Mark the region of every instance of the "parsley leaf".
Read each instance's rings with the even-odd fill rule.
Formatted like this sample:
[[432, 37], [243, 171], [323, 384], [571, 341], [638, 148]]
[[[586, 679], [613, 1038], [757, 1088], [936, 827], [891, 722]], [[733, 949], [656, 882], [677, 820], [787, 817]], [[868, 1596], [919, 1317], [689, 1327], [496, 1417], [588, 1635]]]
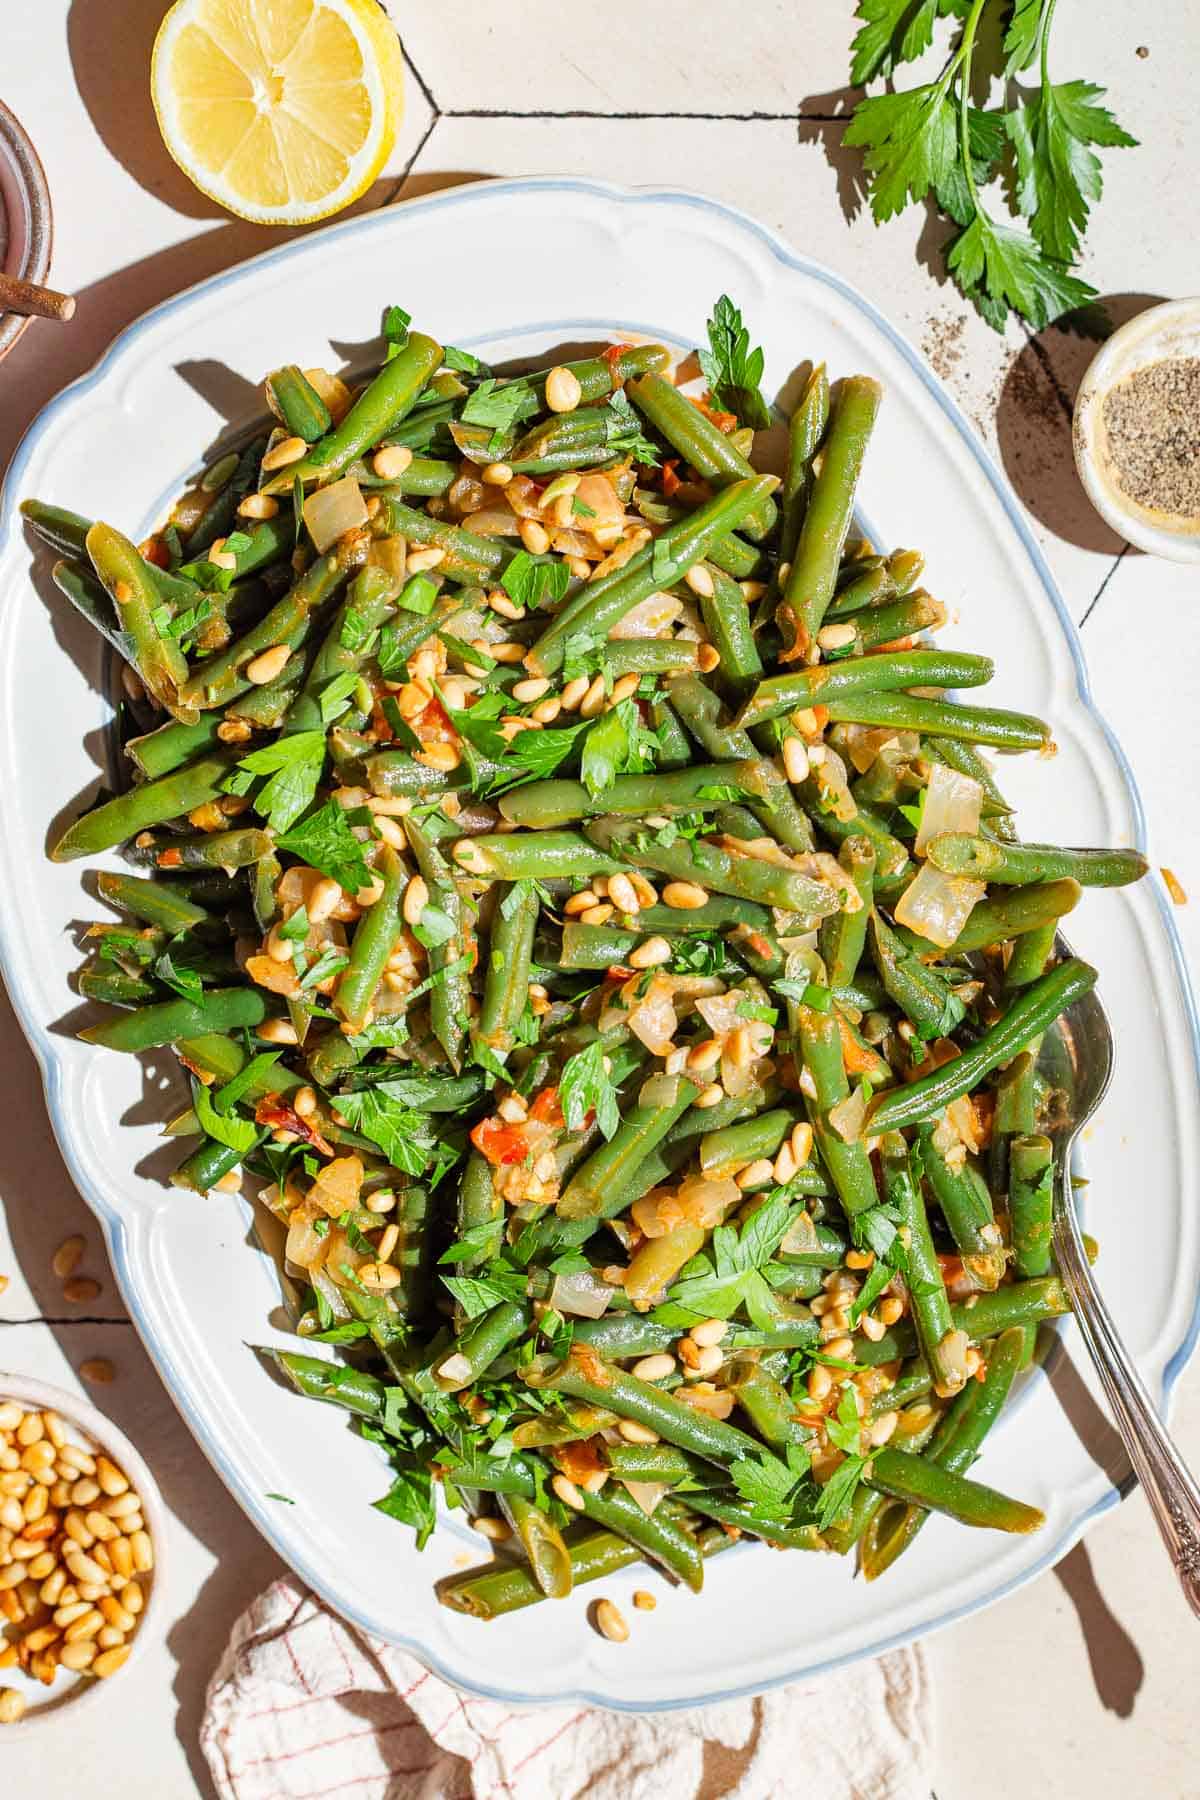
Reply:
[[806, 1481], [810, 1467], [810, 1454], [800, 1446], [792, 1444], [786, 1447], [785, 1460], [763, 1449], [756, 1458], [742, 1457], [731, 1463], [730, 1472], [740, 1497], [749, 1504], [755, 1515], [763, 1522], [783, 1523], [790, 1518], [798, 1490]]
[[199, 1002], [203, 993], [201, 978], [197, 971], [189, 967], [181, 960], [184, 954], [184, 945], [176, 943], [174, 957], [171, 948], [163, 951], [154, 964], [154, 972], [157, 978], [185, 999]]
[[947, 267], [986, 320], [997, 329], [1002, 329], [1009, 309], [1015, 310], [1038, 331], [1062, 314], [1088, 304], [1097, 291], [1043, 256], [1036, 241], [1018, 229], [997, 223], [979, 209], [970, 223], [954, 242], [947, 253]]
[[240, 759], [237, 767], [252, 775], [265, 775], [270, 777], [259, 790], [254, 802], [255, 808], [277, 832], [286, 832], [308, 807], [315, 797], [324, 765], [326, 749], [325, 734], [320, 729], [293, 733]]
[[568, 1131], [575, 1131], [581, 1128], [588, 1113], [594, 1110], [597, 1124], [606, 1139], [611, 1139], [619, 1126], [620, 1118], [615, 1089], [609, 1075], [605, 1070], [603, 1046], [598, 1039], [583, 1050], [572, 1055], [564, 1066], [559, 1085], [559, 1095]]
[[952, 9], [944, 0], [918, 0], [914, 8], [913, 0], [859, 0], [855, 15], [863, 22], [852, 44], [851, 85], [865, 85], [877, 76], [889, 76], [898, 63], [915, 59], [930, 46], [936, 15]]
[[593, 799], [610, 788], [618, 774], [637, 771], [653, 766], [652, 747], [657, 749], [657, 738], [643, 727], [640, 714], [634, 701], [627, 698], [594, 721], [583, 742], [581, 777]]
[[508, 430], [519, 418], [528, 400], [528, 389], [521, 383], [502, 384], [494, 378], [488, 378], [480, 383], [463, 406], [461, 416], [463, 423], [493, 428], [497, 433]]
[[492, 1264], [489, 1277], [441, 1276], [442, 1283], [461, 1306], [468, 1320], [473, 1320], [503, 1303], [524, 1298], [526, 1293], [526, 1276], [518, 1270], [509, 1271], [499, 1264]]
[[[322, 723], [327, 726], [331, 724], [346, 711], [350, 703], [350, 698], [358, 685], [359, 677], [356, 671], [346, 670], [337, 675], [324, 686], [319, 697], [319, 706]], [[283, 739], [284, 744], [290, 740]]]
[[687, 1327], [703, 1317], [729, 1318], [744, 1305], [752, 1321], [763, 1329], [774, 1321], [775, 1307], [770, 1288], [761, 1271], [770, 1260], [790, 1223], [791, 1207], [784, 1193], [770, 1195], [739, 1233], [731, 1226], [717, 1226], [711, 1237], [713, 1260], [704, 1255], [692, 1259], [672, 1286], [667, 1301], [651, 1314], [656, 1322]]
[[855, 1454], [847, 1457], [821, 1489], [816, 1521], [819, 1529], [826, 1529], [845, 1513], [862, 1478], [868, 1459], [862, 1455]]
[[877, 223], [883, 223], [900, 212], [910, 201], [921, 202], [931, 189], [950, 178], [958, 154], [957, 109], [948, 92], [948, 79], [945, 75], [936, 82], [900, 92], [882, 94], [860, 101], [844, 134], [845, 145], [865, 149], [865, 164], [869, 177], [871, 210]]
[[617, 387], [608, 400], [608, 415], [605, 421], [607, 446], [643, 465], [657, 467], [662, 459], [658, 447], [644, 435], [642, 422], [628, 400], [623, 388]]
[[1105, 89], [1081, 80], [1058, 85], [1045, 84], [1004, 120], [1016, 156], [1019, 205], [1038, 244], [1048, 256], [1066, 264], [1078, 258], [1090, 204], [1102, 198], [1101, 164], [1089, 147], [1136, 147], [1137, 140], [1121, 128], [1108, 110], [1095, 103]]
[[[336, 881], [349, 892], [354, 893], [371, 884], [373, 878], [364, 858], [363, 847], [354, 836], [340, 804], [331, 800], [309, 817], [279, 837], [278, 846]], [[315, 733], [302, 735], [322, 736]]]
[[875, 1301], [882, 1293], [892, 1279], [893, 1269], [882, 1259], [877, 1257], [859, 1293], [851, 1305], [849, 1316], [851, 1328], [855, 1327], [864, 1313], [868, 1312]]
[[478, 357], [466, 351], [447, 345], [443, 351], [443, 362], [445, 367], [456, 372], [477, 375], [487, 375], [487, 366]]
[[431, 1140], [430, 1126], [424, 1115], [409, 1108], [389, 1094], [384, 1083], [350, 1093], [338, 1094], [337, 1106], [352, 1128], [375, 1143], [397, 1170], [414, 1176], [424, 1173], [429, 1160], [428, 1149]]
[[1008, 77], [1029, 66], [1035, 56], [1046, 0], [1013, 0], [1012, 12], [1002, 45], [1007, 55], [1003, 73]]
[[203, 1083], [193, 1080], [193, 1102], [197, 1117], [206, 1135], [226, 1147], [239, 1153], [244, 1153], [255, 1147], [261, 1131], [254, 1122], [229, 1114], [218, 1113]]
[[418, 1551], [422, 1549], [435, 1529], [436, 1513], [432, 1490], [431, 1472], [415, 1457], [406, 1456], [387, 1494], [373, 1504], [374, 1509], [411, 1526], [415, 1530]]
[[392, 304], [384, 310], [382, 324], [382, 334], [387, 342], [386, 361], [391, 361], [408, 343], [408, 329], [411, 323], [411, 315], [399, 305]]
[[571, 579], [570, 572], [564, 562], [538, 560], [522, 549], [509, 563], [500, 578], [501, 586], [513, 601], [529, 610], [554, 604], [564, 598]]
[[771, 422], [770, 411], [760, 389], [764, 366], [764, 354], [761, 348], [750, 349], [749, 334], [739, 310], [727, 295], [720, 295], [706, 326], [710, 349], [699, 353], [699, 360], [708, 385], [713, 405], [733, 413], [745, 424], [756, 430], [767, 429]]

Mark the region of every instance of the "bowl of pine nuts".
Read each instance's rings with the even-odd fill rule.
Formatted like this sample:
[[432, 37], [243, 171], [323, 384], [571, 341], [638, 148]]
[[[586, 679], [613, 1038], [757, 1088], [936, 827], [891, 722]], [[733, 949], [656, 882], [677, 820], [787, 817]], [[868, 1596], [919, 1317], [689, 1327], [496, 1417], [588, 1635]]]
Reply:
[[157, 1602], [163, 1590], [164, 1505], [152, 1475], [131, 1442], [97, 1409], [68, 1392], [24, 1376], [0, 1371], [0, 1744], [6, 1731], [29, 1728], [68, 1706], [93, 1701], [109, 1680], [134, 1663], [156, 1629]]

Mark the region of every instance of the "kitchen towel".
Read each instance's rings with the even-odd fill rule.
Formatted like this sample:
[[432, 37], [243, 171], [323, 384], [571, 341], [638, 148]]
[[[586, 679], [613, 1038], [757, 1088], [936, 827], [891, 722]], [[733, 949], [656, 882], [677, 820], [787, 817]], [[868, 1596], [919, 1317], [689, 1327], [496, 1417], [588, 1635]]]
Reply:
[[240, 1618], [209, 1688], [201, 1743], [222, 1800], [586, 1800], [811, 1800], [929, 1800], [932, 1704], [928, 1669], [919, 1645], [752, 1698], [667, 1713], [630, 1715], [584, 1705], [512, 1706], [465, 1693], [431, 1672], [410, 1654], [366, 1635], [344, 1621], [293, 1577], [275, 1582]]

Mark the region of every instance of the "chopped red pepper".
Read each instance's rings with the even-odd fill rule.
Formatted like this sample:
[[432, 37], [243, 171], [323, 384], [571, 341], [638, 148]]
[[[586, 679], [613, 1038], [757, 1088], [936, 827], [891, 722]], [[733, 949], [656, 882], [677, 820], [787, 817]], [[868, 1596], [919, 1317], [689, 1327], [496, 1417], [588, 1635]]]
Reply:
[[290, 1105], [278, 1095], [267, 1095], [259, 1102], [255, 1112], [256, 1122], [273, 1130], [285, 1130], [309, 1143], [324, 1155], [333, 1155], [333, 1148], [311, 1121], [301, 1118]]
[[670, 499], [683, 483], [677, 472], [679, 458], [671, 458], [664, 461], [661, 471], [661, 489], [665, 497]]
[[621, 385], [618, 379], [616, 365], [620, 358], [633, 347], [626, 343], [617, 343], [609, 346], [601, 352], [601, 359], [609, 365], [610, 377], [614, 387]]
[[530, 1117], [538, 1122], [559, 1127], [565, 1125], [565, 1119], [559, 1099], [559, 1090], [555, 1085], [543, 1089], [536, 1097], [530, 1109]]
[[470, 1134], [471, 1142], [493, 1167], [521, 1163], [528, 1152], [523, 1131], [519, 1124], [510, 1124], [496, 1117], [489, 1117], [479, 1122]]

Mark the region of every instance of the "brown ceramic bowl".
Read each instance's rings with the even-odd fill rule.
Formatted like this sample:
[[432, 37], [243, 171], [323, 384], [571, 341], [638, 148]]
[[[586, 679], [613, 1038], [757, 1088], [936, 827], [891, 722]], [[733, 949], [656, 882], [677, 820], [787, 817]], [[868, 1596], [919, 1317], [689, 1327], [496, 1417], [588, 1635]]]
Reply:
[[[52, 242], [52, 216], [50, 196], [42, 165], [23, 127], [7, 107], [0, 103], [0, 267], [8, 274], [44, 285], [49, 271]], [[4, 358], [31, 321], [28, 317], [0, 310], [0, 359]]]

